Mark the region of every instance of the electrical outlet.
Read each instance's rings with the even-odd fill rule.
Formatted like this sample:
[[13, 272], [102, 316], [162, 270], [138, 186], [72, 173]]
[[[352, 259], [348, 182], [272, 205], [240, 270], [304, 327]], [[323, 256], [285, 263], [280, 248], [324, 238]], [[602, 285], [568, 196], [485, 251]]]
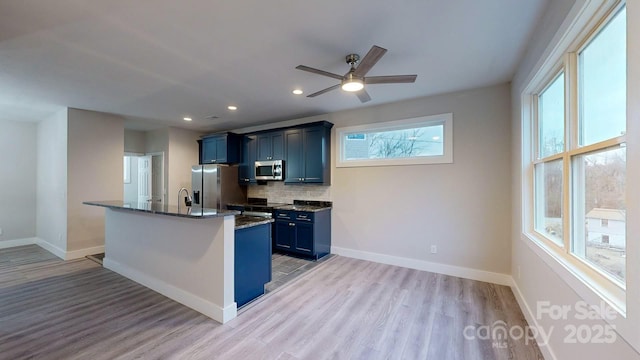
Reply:
[[436, 254], [437, 252], [437, 246], [435, 245], [431, 245], [431, 252], [432, 254]]

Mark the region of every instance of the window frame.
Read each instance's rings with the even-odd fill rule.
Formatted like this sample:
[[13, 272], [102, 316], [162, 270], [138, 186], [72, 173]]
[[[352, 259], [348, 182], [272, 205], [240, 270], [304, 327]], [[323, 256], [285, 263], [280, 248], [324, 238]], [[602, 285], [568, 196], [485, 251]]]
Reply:
[[[336, 167], [359, 167], [382, 166], [416, 165], [453, 163], [453, 113], [446, 113], [444, 114], [432, 115], [398, 120], [337, 128], [336, 131]], [[404, 158], [393, 158], [373, 159], [345, 160], [345, 137], [350, 134], [359, 133], [366, 133], [381, 131], [390, 131], [408, 129], [419, 127], [437, 126], [443, 125], [443, 155], [429, 156], [419, 156]]]
[[[546, 60], [540, 64], [538, 72], [532, 75], [521, 96], [522, 102], [522, 164], [523, 168], [522, 191], [522, 235], [530, 244], [538, 247], [567, 270], [593, 293], [586, 297], [592, 298], [594, 293], [599, 299], [604, 300], [625, 319], [627, 309], [626, 286], [573, 253], [571, 249], [573, 216], [572, 187], [572, 161], [575, 157], [592, 152], [626, 144], [626, 133], [622, 135], [582, 147], [579, 142], [578, 63], [578, 55], [620, 11], [627, 3], [623, 0], [610, 0], [600, 4], [592, 4], [586, 13], [591, 12], [589, 18], [578, 18], [578, 24], [571, 24], [580, 28], [570, 28], [564, 35]], [[563, 160], [563, 211], [563, 245], [558, 244], [535, 229], [536, 202], [534, 165], [559, 159]], [[548, 88], [563, 71], [565, 76], [565, 143], [563, 152], [539, 159], [539, 149], [540, 143], [538, 121], [538, 95]]]

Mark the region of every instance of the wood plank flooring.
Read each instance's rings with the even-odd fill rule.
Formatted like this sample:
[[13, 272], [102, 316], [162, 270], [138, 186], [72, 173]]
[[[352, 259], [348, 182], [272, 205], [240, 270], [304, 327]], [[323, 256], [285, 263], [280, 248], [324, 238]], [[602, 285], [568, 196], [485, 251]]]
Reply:
[[510, 326], [525, 326], [526, 322], [509, 288], [501, 286], [336, 256], [295, 279], [245, 308], [237, 318], [223, 325], [104, 268], [87, 259], [63, 262], [36, 245], [0, 250], [0, 359], [314, 359], [543, 359], [537, 345], [509, 339], [501, 346], [494, 346], [491, 340], [466, 340], [462, 333], [466, 325], [490, 325], [500, 319]]

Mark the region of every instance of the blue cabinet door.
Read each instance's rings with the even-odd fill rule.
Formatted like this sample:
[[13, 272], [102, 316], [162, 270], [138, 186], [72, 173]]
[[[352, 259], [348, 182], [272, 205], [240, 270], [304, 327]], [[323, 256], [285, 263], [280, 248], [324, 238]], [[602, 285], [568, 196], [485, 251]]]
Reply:
[[295, 129], [293, 130], [288, 130], [284, 132], [285, 158], [285, 183], [299, 183], [303, 181], [303, 173], [304, 169], [303, 164], [303, 152], [302, 154], [303, 146], [303, 138], [301, 129]]
[[284, 133], [280, 131], [281, 132], [272, 133], [271, 140], [272, 138], [272, 159], [277, 160], [285, 159], [284, 158]]
[[258, 143], [257, 148], [257, 155], [256, 160], [260, 161], [273, 160], [280, 160], [284, 158], [284, 136], [282, 131], [277, 131], [275, 132], [271, 132], [258, 135], [257, 140]]
[[217, 138], [206, 138], [202, 140], [202, 148], [201, 152], [202, 164], [216, 163], [217, 159]]
[[303, 182], [308, 183], [323, 183], [324, 179], [323, 175], [325, 166], [330, 166], [326, 162], [325, 156], [326, 150], [324, 144], [324, 140], [325, 132], [323, 127], [314, 127], [314, 128], [303, 129], [303, 161], [302, 161], [304, 168]]
[[234, 268], [234, 285], [235, 299], [237, 306], [241, 306], [245, 304], [264, 293], [264, 285], [271, 280], [271, 224], [264, 224], [235, 231]]
[[313, 224], [309, 223], [299, 222], [299, 221], [295, 223], [295, 229], [296, 234], [295, 239], [295, 250], [308, 255], [312, 255], [314, 252], [314, 235]]
[[252, 184], [256, 183], [255, 174], [255, 161], [256, 155], [257, 137], [254, 135], [250, 135], [243, 138], [242, 153], [242, 161], [239, 166], [239, 175], [238, 180], [241, 185], [245, 185]]
[[216, 163], [226, 163], [227, 161], [227, 138], [225, 135], [224, 137], [220, 137], [215, 139], [215, 143], [216, 153], [215, 157]]
[[275, 239], [274, 244], [277, 249], [288, 251], [293, 250], [295, 239], [295, 227], [293, 222], [282, 220], [276, 220], [275, 223]]

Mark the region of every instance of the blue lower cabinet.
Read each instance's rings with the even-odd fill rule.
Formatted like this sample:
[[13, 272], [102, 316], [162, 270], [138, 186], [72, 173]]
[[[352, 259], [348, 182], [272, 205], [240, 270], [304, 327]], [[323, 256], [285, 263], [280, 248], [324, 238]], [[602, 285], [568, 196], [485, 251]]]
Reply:
[[270, 281], [272, 272], [271, 255], [272, 251], [271, 240], [271, 223], [235, 230], [235, 262], [234, 266], [235, 270], [235, 301], [238, 307], [242, 306], [259, 296], [264, 294], [264, 285]]
[[275, 216], [274, 249], [278, 251], [316, 259], [320, 258], [330, 253], [331, 241], [331, 209], [315, 212], [309, 212], [285, 210], [276, 210]]

